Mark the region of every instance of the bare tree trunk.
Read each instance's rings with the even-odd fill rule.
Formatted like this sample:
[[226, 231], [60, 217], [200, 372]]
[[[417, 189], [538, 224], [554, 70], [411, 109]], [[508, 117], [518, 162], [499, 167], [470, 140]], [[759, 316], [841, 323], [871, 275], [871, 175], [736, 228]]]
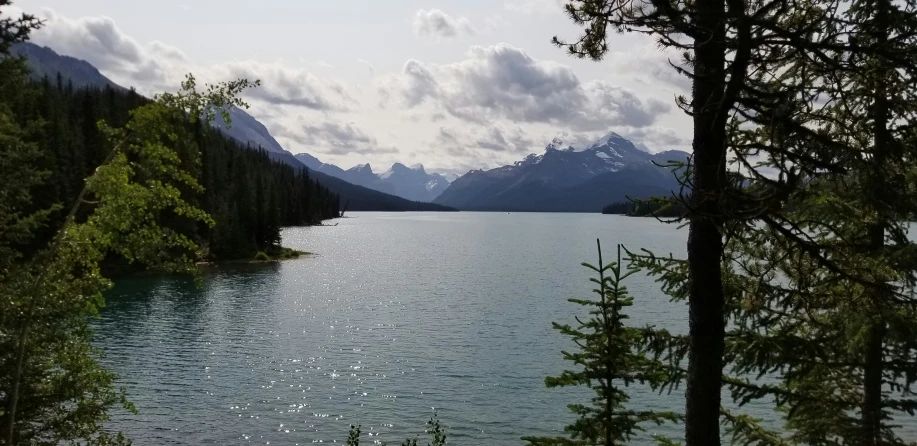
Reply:
[[883, 322], [873, 320], [869, 331], [865, 355], [862, 418], [864, 429], [864, 444], [871, 446], [882, 445], [881, 431], [882, 425], [882, 395], [883, 357], [882, 353], [884, 344], [885, 328]]
[[[7, 414], [5, 438], [5, 444], [11, 446], [15, 444], [15, 424], [18, 401], [20, 397], [20, 387], [26, 353], [26, 342], [29, 325], [27, 320], [18, 335], [18, 341], [16, 355], [16, 366], [13, 377]], [[27, 317], [31, 318], [31, 313]]]
[[[883, 203], [889, 202], [888, 189], [886, 182], [886, 166], [892, 139], [888, 128], [889, 120], [889, 104], [887, 86], [888, 76], [887, 65], [884, 57], [880, 55], [878, 59], [878, 69], [871, 79], [874, 84], [873, 91], [872, 117], [874, 143], [872, 165], [868, 172], [871, 188], [872, 202], [880, 206], [876, 222], [869, 229], [870, 252], [877, 254], [884, 248], [887, 223], [887, 215]], [[881, 430], [882, 426], [882, 396], [883, 352], [885, 333], [884, 319], [881, 313], [881, 307], [886, 291], [883, 287], [877, 287], [872, 294], [872, 310], [867, 322], [869, 326], [864, 358], [864, 379], [863, 383], [862, 420], [865, 445], [874, 446], [882, 444]], [[875, 5], [875, 27], [872, 31], [875, 35], [875, 45], [881, 49], [887, 44], [889, 29], [888, 10], [891, 6], [886, 0], [876, 0]]]
[[723, 251], [721, 203], [725, 186], [725, 121], [721, 115], [725, 92], [726, 77], [725, 22], [725, 4], [723, 0], [697, 0], [697, 22], [698, 34], [695, 38], [695, 77], [693, 85], [694, 140], [692, 207], [689, 214], [688, 258], [690, 287], [689, 294], [689, 319], [690, 343], [686, 398], [685, 440], [687, 446], [716, 446], [720, 444], [719, 425], [724, 343], [724, 298], [720, 263]]

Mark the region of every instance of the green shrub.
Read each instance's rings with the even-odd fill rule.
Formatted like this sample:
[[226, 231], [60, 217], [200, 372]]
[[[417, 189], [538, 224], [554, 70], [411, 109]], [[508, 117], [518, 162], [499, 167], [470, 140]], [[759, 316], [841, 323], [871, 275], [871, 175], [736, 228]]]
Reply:
[[267, 261], [271, 260], [267, 253], [263, 252], [264, 251], [260, 251], [255, 255], [254, 260], [261, 261]]
[[[435, 415], [426, 423], [428, 428], [426, 432], [432, 435], [432, 443], [427, 443], [431, 446], [442, 446], [446, 445], [446, 434], [445, 429], [443, 429]], [[345, 445], [350, 446], [360, 446], [361, 426], [355, 426], [351, 425], [349, 435]], [[406, 440], [399, 446], [418, 446], [418, 437]], [[383, 446], [387, 446], [387, 443], [382, 443]]]

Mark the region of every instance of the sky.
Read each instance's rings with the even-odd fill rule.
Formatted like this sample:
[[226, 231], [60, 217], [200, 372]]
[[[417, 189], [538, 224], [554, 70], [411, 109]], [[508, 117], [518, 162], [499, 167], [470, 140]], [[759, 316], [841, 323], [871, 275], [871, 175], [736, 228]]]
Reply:
[[244, 94], [252, 113], [288, 151], [306, 153], [344, 168], [368, 162], [378, 174], [397, 161], [407, 165], [421, 163], [430, 171], [461, 174], [469, 170], [498, 167], [540, 152], [556, 136], [570, 143], [587, 143], [613, 131], [655, 151], [690, 147], [690, 118], [675, 106], [675, 96], [690, 92], [690, 82], [676, 74], [667, 61], [679, 56], [662, 52], [648, 36], [618, 33], [609, 37], [609, 53], [601, 62], [577, 59], [550, 43], [553, 35], [572, 41], [583, 33], [563, 12], [563, 0], [257, 0], [160, 0], [155, 2], [116, 0], [16, 0], [4, 13], [28, 12], [46, 20], [44, 28], [34, 33], [31, 40], [66, 55], [87, 60], [115, 82], [147, 94], [176, 89], [187, 72], [204, 82], [218, 82], [242, 77], [261, 80], [261, 86]]

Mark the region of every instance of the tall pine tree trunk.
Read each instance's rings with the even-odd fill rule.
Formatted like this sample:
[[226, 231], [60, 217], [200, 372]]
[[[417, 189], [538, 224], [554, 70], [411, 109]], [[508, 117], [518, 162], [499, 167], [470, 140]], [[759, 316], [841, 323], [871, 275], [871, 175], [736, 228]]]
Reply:
[[882, 351], [884, 343], [885, 328], [880, 316], [869, 319], [871, 325], [869, 329], [865, 356], [862, 418], [864, 429], [865, 445], [874, 446], [882, 444], [881, 428], [882, 424], [882, 392], [883, 358]]
[[[889, 123], [889, 109], [887, 85], [889, 79], [886, 58], [878, 54], [876, 62], [876, 70], [872, 77], [874, 95], [871, 113], [872, 117], [874, 143], [872, 165], [869, 171], [871, 186], [872, 202], [878, 206], [876, 222], [869, 229], [870, 251], [877, 256], [884, 246], [887, 223], [887, 204], [892, 203], [886, 183], [887, 169], [887, 161], [892, 140], [888, 127]], [[869, 325], [865, 349], [862, 415], [865, 444], [871, 446], [882, 445], [881, 429], [882, 425], [882, 397], [883, 351], [885, 332], [884, 319], [881, 312], [882, 300], [886, 297], [884, 287], [877, 287], [872, 294], [872, 314], [866, 319]], [[883, 49], [888, 44], [889, 24], [888, 14], [890, 7], [886, 0], [877, 0], [872, 4], [876, 8], [874, 28], [870, 30], [874, 35], [874, 42], [877, 48]]]
[[721, 204], [725, 183], [725, 125], [721, 115], [725, 89], [725, 4], [723, 0], [697, 0], [697, 27], [700, 31], [695, 38], [695, 78], [693, 84], [694, 154], [692, 202], [689, 227], [688, 254], [690, 288], [689, 295], [689, 319], [690, 343], [686, 398], [686, 446], [715, 446], [720, 444], [719, 425], [724, 343], [724, 298], [720, 263], [723, 250]]

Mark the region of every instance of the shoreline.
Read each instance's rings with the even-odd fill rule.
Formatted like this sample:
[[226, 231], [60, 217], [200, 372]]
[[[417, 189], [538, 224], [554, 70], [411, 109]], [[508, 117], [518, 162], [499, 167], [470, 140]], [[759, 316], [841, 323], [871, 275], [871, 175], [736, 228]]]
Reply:
[[269, 253], [262, 251], [258, 252], [253, 258], [245, 259], [206, 260], [197, 262], [194, 264], [200, 267], [239, 264], [258, 264], [279, 262], [287, 260], [293, 260], [308, 256], [313, 256], [315, 253], [293, 249], [291, 248], [281, 247], [279, 253]]

